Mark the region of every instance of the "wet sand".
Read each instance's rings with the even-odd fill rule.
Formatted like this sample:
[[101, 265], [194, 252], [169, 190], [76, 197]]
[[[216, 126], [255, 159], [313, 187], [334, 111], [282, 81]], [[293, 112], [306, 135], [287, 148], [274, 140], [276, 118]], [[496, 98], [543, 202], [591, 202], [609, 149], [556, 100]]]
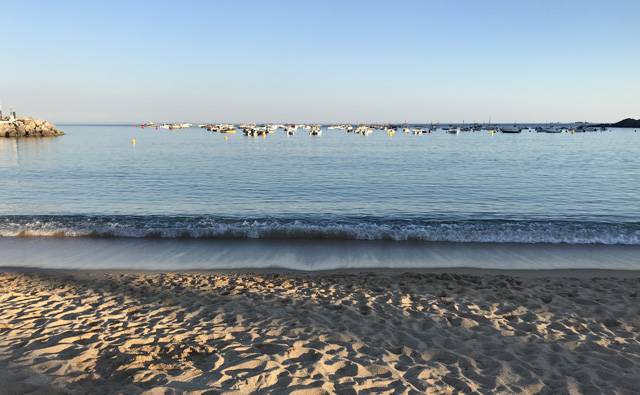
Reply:
[[78, 271], [3, 268], [0, 277], [0, 393], [171, 393], [474, 393], [635, 393], [640, 386], [640, 271], [565, 270], [561, 271], [505, 271], [469, 269], [302, 272], [265, 270], [188, 272]]
[[445, 267], [470, 267], [511, 270], [518, 269], [536, 270], [559, 269], [599, 269], [640, 270], [640, 245], [567, 244], [470, 243], [344, 240], [282, 240], [256, 239], [246, 240], [117, 238], [64, 237], [0, 237], [0, 264], [10, 264], [15, 266], [57, 269], [164, 270], [202, 270], [274, 268], [317, 271], [323, 270], [411, 268], [422, 269]]

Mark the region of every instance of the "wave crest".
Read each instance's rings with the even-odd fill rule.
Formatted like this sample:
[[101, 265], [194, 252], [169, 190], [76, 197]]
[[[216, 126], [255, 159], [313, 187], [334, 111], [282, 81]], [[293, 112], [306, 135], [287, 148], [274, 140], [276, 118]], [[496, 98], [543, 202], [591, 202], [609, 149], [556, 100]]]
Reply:
[[517, 221], [495, 220], [467, 221], [395, 220], [347, 219], [330, 221], [290, 219], [233, 219], [204, 216], [200, 217], [58, 216], [0, 216], [0, 237], [100, 237], [155, 238], [230, 239], [313, 239], [362, 240], [422, 241], [445, 242], [603, 244], [640, 245], [640, 223], [619, 223], [552, 221]]

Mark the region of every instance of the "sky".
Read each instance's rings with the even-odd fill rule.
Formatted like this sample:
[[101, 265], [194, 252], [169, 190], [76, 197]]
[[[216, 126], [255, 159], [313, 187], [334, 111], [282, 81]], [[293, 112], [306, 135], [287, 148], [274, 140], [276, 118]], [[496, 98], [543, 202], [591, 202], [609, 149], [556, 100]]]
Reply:
[[2, 35], [0, 47], [0, 100], [5, 111], [13, 107], [18, 113], [62, 123], [73, 122], [105, 123], [157, 121], [222, 122], [489, 122], [616, 121], [627, 117], [640, 118], [640, 1], [546, 1], [443, 1], [245, 1], [241, 0], [197, 1], [67, 1], [0, 0]]

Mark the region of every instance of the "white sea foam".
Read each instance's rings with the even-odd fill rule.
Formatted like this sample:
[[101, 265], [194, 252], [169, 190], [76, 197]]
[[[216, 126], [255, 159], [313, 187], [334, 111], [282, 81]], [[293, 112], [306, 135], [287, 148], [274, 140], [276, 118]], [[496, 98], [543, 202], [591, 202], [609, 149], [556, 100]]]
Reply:
[[430, 221], [391, 221], [354, 219], [338, 221], [318, 221], [291, 219], [268, 219], [242, 220], [220, 219], [209, 217], [129, 217], [53, 216], [49, 217], [0, 217], [0, 237], [109, 237], [132, 238], [257, 239], [310, 239], [423, 241], [499, 243], [543, 243], [640, 245], [640, 223], [614, 223], [547, 221], [466, 221], [452, 222]]

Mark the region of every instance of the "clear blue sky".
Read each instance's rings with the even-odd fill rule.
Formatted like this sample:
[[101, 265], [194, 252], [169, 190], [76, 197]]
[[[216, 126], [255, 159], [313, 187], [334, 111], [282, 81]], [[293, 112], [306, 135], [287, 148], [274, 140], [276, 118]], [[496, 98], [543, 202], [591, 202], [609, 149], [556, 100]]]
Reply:
[[613, 121], [630, 116], [640, 118], [640, 1], [300, 1], [60, 1], [0, 0], [2, 31], [0, 59], [0, 98], [5, 108], [14, 107], [21, 113], [61, 122], [220, 121], [308, 121], [313, 122], [362, 121], [418, 122], [503, 121]]

